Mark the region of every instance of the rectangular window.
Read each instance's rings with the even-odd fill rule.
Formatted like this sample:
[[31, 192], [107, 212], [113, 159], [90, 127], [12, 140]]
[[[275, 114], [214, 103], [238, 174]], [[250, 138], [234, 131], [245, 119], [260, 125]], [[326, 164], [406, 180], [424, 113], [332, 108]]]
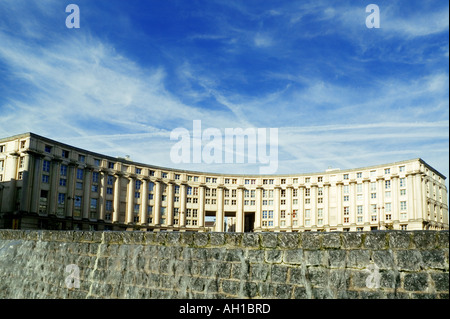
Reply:
[[109, 200], [107, 200], [106, 203], [105, 208], [106, 206], [106, 211], [109, 212], [111, 212], [113, 209], [113, 202]]
[[76, 177], [78, 180], [82, 180], [83, 178], [83, 169], [78, 168], [77, 171]]
[[386, 175], [390, 174], [390, 168], [385, 169], [384, 171]]
[[65, 165], [61, 165], [60, 170], [60, 175], [63, 176], [67, 176], [67, 174], [68, 166]]
[[50, 161], [44, 160], [43, 163], [43, 172], [50, 172]]
[[400, 178], [400, 187], [406, 187], [406, 178]]
[[362, 205], [358, 205], [357, 208], [357, 214], [359, 215], [363, 215], [363, 206]]
[[401, 211], [405, 211], [407, 208], [407, 202], [405, 201], [401, 201], [400, 203], [400, 207]]
[[47, 175], [42, 175], [42, 183], [44, 183], [48, 184], [49, 182], [49, 176]]
[[58, 205], [64, 205], [65, 203], [65, 194], [63, 193], [59, 193], [58, 196]]
[[357, 178], [362, 178], [362, 172], [358, 172], [356, 175]]
[[61, 177], [59, 184], [61, 186], [66, 186], [66, 179], [62, 178]]
[[98, 183], [99, 177], [99, 173], [97, 172], [93, 172], [92, 175], [92, 179], [93, 183]]
[[52, 147], [48, 145], [47, 146], [46, 144], [44, 149], [46, 153], [51, 153]]
[[385, 189], [390, 189], [391, 187], [391, 181], [390, 180], [386, 180], [385, 183]]

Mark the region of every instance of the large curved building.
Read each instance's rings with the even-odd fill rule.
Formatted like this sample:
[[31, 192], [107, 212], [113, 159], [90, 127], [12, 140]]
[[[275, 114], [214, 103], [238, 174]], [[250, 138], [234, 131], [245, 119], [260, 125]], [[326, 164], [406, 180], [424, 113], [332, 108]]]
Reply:
[[30, 133], [0, 139], [0, 228], [43, 229], [131, 230], [218, 231], [289, 231], [368, 231], [378, 229], [448, 229], [448, 215], [446, 178], [421, 159], [417, 159], [348, 170], [330, 169], [320, 173], [281, 175], [231, 175], [189, 171], [158, 167], [134, 162], [128, 159], [110, 157], [74, 147]]

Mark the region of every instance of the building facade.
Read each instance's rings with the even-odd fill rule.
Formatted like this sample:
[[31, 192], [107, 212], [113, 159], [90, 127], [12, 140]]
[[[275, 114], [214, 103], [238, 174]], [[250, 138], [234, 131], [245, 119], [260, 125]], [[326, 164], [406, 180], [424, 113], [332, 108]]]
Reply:
[[0, 139], [0, 228], [29, 229], [58, 229], [171, 231], [233, 231], [237, 232], [260, 231], [367, 231], [379, 229], [448, 229], [447, 189], [444, 176], [420, 159], [409, 160], [387, 164], [349, 170], [329, 169], [324, 172], [305, 174], [275, 175], [231, 175], [189, 171], [158, 167], [134, 162], [128, 159], [110, 157], [74, 147], [30, 133]]

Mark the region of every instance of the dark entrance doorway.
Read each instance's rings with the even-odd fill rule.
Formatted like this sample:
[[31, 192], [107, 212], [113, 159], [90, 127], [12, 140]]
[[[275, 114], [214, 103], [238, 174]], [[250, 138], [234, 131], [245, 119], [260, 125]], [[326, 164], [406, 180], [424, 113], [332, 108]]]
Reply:
[[249, 213], [245, 213], [244, 222], [244, 232], [253, 232], [254, 228], [255, 218], [255, 213], [253, 212]]

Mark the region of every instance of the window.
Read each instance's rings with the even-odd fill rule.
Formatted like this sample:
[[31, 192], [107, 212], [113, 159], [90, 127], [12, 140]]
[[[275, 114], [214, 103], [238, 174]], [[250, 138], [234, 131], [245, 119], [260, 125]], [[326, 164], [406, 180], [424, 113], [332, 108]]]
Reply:
[[363, 189], [363, 184], [358, 184], [356, 185], [357, 191], [357, 193], [362, 193]]
[[281, 179], [281, 184], [286, 184], [286, 179]]
[[371, 191], [376, 191], [376, 182], [371, 182]]
[[92, 177], [93, 184], [94, 183], [98, 183], [99, 179], [99, 173], [97, 172], [93, 172]]
[[400, 192], [400, 196], [405, 196], [406, 194], [406, 189], [401, 189]]
[[385, 198], [391, 198], [391, 192], [390, 191], [386, 191], [385, 194]]
[[406, 187], [406, 179], [404, 178], [400, 178], [400, 187]]
[[0, 160], [0, 171], [3, 171], [4, 169], [4, 160]]
[[344, 202], [348, 202], [349, 200], [349, 195], [345, 195], [344, 198]]
[[65, 203], [65, 194], [63, 193], [59, 193], [58, 196], [58, 205], [64, 205]]
[[385, 189], [390, 189], [391, 187], [391, 181], [390, 180], [386, 180], [385, 183]]
[[348, 206], [347, 206], [345, 207], [344, 208], [344, 216], [348, 216], [350, 212], [350, 210]]
[[108, 162], [108, 168], [110, 169], [114, 169], [114, 163], [112, 162]]
[[349, 185], [344, 185], [343, 188], [343, 192], [344, 194], [348, 194], [349, 192]]
[[42, 183], [44, 183], [48, 184], [49, 182], [49, 176], [47, 175], [42, 175]]
[[83, 169], [79, 169], [78, 167], [76, 176], [78, 180], [82, 180], [83, 178]]
[[349, 178], [349, 174], [344, 174], [343, 177], [344, 180], [348, 180]]
[[92, 185], [91, 187], [91, 191], [94, 192], [98, 192], [98, 185]]
[[180, 174], [175, 174], [175, 180], [180, 180], [181, 177]]
[[357, 208], [357, 215], [363, 215], [363, 206], [362, 205], [358, 205]]
[[305, 196], [310, 196], [310, 188], [306, 188], [305, 191]]
[[80, 162], [84, 163], [85, 161], [85, 156], [83, 155], [79, 155], [78, 158], [79, 162]]
[[305, 183], [310, 183], [310, 178], [308, 177], [306, 178], [305, 179]]
[[323, 182], [323, 177], [321, 176], [318, 177], [318, 182], [321, 183], [319, 182]]
[[59, 185], [62, 186], [66, 186], [66, 179], [62, 178], [61, 178], [59, 182]]
[[76, 189], [80, 190], [84, 187], [83, 186], [82, 182], [76, 182]]
[[362, 172], [358, 172], [356, 175], [357, 178], [362, 178]]
[[318, 187], [318, 196], [323, 196], [323, 187]]
[[376, 193], [371, 193], [371, 199], [376, 199]]
[[392, 208], [392, 207], [391, 203], [385, 203], [385, 211], [386, 213], [390, 213]]
[[400, 204], [400, 209], [401, 211], [405, 211], [407, 208], [407, 202], [405, 201], [401, 201]]
[[162, 178], [166, 178], [164, 179], [168, 178], [168, 173], [164, 172], [162, 172]]
[[52, 147], [48, 145], [47, 146], [46, 144], [44, 149], [46, 153], [51, 153]]
[[407, 225], [399, 225], [401, 226], [401, 230], [407, 230]]
[[376, 170], [372, 170], [371, 172], [370, 170], [370, 176], [373, 177], [376, 175]]
[[405, 166], [400, 166], [399, 169], [400, 172], [405, 172]]
[[5, 145], [0, 145], [0, 153], [3, 153], [6, 149]]
[[50, 172], [50, 161], [44, 160], [43, 163], [43, 172]]
[[390, 168], [388, 168], [384, 170], [385, 175], [391, 174], [390, 173]]

